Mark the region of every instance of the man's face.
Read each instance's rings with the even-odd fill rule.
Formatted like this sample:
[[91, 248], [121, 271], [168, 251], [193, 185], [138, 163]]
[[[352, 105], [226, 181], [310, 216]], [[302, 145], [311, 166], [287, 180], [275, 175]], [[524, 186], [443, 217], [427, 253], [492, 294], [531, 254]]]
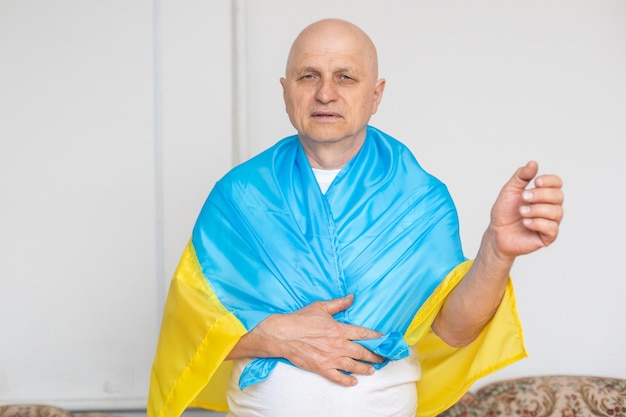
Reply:
[[315, 146], [331, 142], [362, 143], [365, 136], [365, 128], [372, 114], [376, 112], [384, 86], [384, 80], [377, 80], [377, 63], [373, 46], [370, 42], [345, 30], [337, 29], [303, 36], [294, 43], [289, 59], [285, 78], [281, 79], [286, 107], [290, 120], [298, 132], [304, 146]]

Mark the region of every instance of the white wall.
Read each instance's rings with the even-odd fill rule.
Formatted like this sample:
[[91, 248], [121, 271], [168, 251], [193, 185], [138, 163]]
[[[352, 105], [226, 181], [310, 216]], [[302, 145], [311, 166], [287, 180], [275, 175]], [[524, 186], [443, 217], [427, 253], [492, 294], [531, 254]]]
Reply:
[[214, 181], [231, 166], [232, 113], [231, 2], [226, 0], [198, 1], [76, 1], [0, 0], [0, 403], [45, 402], [72, 408], [144, 408], [166, 289], [198, 211]]
[[143, 402], [146, 375], [158, 320], [155, 293], [155, 193], [153, 148], [152, 39], [151, 3], [147, 2], [47, 1], [19, 1], [0, 2], [0, 213], [0, 324], [0, 402], [29, 400], [81, 402], [87, 399], [122, 404]]
[[319, 18], [332, 16], [350, 19], [364, 28], [378, 45], [382, 76], [388, 80], [383, 102], [372, 123], [407, 143], [425, 167], [447, 182], [459, 209], [466, 255], [473, 256], [497, 191], [518, 165], [531, 158], [539, 160], [542, 171], [559, 173], [565, 180], [566, 214], [559, 240], [553, 247], [519, 260], [513, 272], [531, 357], [481, 382], [515, 376], [552, 373], [584, 373], [626, 377], [626, 317], [621, 304], [626, 285], [620, 262], [626, 231], [623, 209], [624, 150], [618, 142], [626, 133], [626, 3], [619, 0], [573, 1], [423, 1], [377, 0], [304, 2], [299, 0], [163, 0], [131, 2], [0, 0], [0, 359], [0, 402], [43, 401], [73, 407], [129, 408], [143, 406], [165, 290], [200, 207], [213, 183], [235, 162], [252, 155], [293, 132], [285, 114], [279, 82], [290, 43], [302, 27]]

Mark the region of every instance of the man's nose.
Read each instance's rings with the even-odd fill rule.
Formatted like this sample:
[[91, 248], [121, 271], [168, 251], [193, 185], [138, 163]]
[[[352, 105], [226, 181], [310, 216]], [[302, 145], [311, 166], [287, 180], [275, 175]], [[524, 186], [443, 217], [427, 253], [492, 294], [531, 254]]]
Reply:
[[316, 99], [323, 103], [327, 103], [336, 100], [337, 96], [337, 87], [333, 79], [322, 79], [316, 94]]

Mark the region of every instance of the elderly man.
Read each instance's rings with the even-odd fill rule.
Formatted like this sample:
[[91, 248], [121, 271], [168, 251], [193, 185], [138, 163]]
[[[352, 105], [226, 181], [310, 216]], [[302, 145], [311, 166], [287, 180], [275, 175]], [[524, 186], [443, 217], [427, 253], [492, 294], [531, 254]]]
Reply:
[[422, 169], [404, 145], [368, 124], [382, 98], [386, 80], [378, 78], [377, 52], [371, 40], [362, 30], [347, 21], [326, 19], [307, 26], [292, 43], [282, 84], [286, 110], [297, 133], [229, 172], [213, 189], [199, 217], [170, 289], [152, 376], [148, 415], [179, 415], [189, 404], [229, 411], [229, 416], [403, 416], [434, 415], [452, 404], [479, 377], [526, 355], [508, 274], [516, 257], [550, 245], [556, 238], [562, 215], [561, 179], [554, 175], [537, 176], [538, 165], [533, 161], [518, 169], [503, 187], [492, 208], [490, 221], [474, 261], [467, 261], [461, 250], [456, 211], [444, 185]]

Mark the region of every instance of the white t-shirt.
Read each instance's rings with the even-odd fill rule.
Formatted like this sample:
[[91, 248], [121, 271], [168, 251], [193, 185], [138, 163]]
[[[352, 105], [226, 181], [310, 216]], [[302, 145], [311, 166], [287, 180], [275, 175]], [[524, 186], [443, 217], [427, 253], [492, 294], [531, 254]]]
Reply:
[[238, 383], [242, 370], [250, 360], [236, 360], [229, 382], [228, 391], [229, 417], [408, 417], [414, 417], [417, 407], [416, 381], [420, 379], [421, 371], [417, 357], [413, 354], [407, 358], [390, 363], [371, 375], [355, 375], [359, 384], [349, 387], [340, 386], [314, 373], [280, 362], [267, 379], [240, 390]]
[[322, 169], [312, 168], [313, 172], [323, 194], [325, 194], [335, 177], [339, 173], [340, 169], [336, 169], [328, 170]]
[[[233, 370], [229, 379], [227, 396], [229, 408], [228, 417], [396, 417], [414, 417], [417, 407], [416, 382], [421, 378], [421, 367], [412, 349], [410, 356], [402, 360], [389, 363], [372, 375], [355, 375], [359, 382], [356, 386], [344, 387], [334, 383], [314, 373], [280, 362], [267, 379], [240, 390], [238, 383], [241, 373], [251, 359], [234, 361]], [[340, 170], [323, 170], [314, 168], [313, 171], [322, 192], [325, 193]]]

